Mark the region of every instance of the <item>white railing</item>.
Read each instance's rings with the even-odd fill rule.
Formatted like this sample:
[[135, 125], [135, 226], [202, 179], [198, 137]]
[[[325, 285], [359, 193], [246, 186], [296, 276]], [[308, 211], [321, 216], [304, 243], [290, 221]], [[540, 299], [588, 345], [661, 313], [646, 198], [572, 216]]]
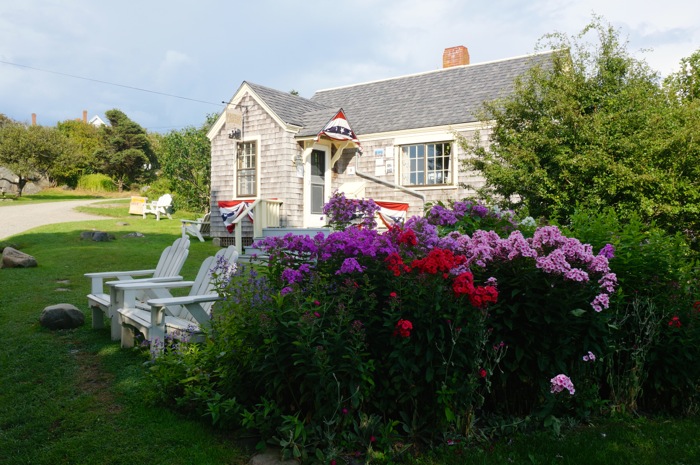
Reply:
[[240, 256], [243, 252], [242, 241], [242, 229], [240, 223], [244, 217], [247, 217], [249, 212], [252, 212], [253, 220], [253, 237], [256, 238], [262, 237], [263, 228], [276, 227], [280, 227], [280, 208], [283, 201], [267, 199], [257, 199], [249, 204], [246, 203], [244, 209], [232, 223], [234, 226], [235, 247]]

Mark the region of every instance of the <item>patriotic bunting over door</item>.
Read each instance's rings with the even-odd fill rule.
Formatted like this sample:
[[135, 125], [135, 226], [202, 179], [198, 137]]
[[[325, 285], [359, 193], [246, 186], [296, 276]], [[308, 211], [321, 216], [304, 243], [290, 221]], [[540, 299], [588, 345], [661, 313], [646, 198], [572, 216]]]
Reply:
[[336, 140], [349, 140], [354, 142], [357, 146], [361, 155], [362, 149], [359, 140], [351, 128], [343, 111], [342, 107], [337, 113], [324, 127], [317, 135], [315, 140], [318, 141], [322, 134], [330, 138]]

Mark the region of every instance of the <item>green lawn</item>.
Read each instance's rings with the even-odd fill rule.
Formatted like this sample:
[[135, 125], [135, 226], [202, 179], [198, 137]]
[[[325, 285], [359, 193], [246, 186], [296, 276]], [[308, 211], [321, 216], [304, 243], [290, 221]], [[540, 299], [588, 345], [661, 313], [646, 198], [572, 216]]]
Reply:
[[[164, 407], [150, 403], [145, 377], [145, 355], [137, 350], [121, 350], [119, 343], [110, 341], [109, 329], [93, 330], [86, 298], [90, 283], [83, 276], [85, 272], [151, 268], [155, 265], [162, 250], [180, 235], [180, 222], [126, 215], [127, 203], [113, 205], [90, 207], [90, 211], [119, 215], [100, 220], [46, 226], [3, 240], [38, 259], [39, 267], [27, 269], [0, 269], [0, 321], [3, 328], [0, 349], [0, 464], [244, 464], [249, 460], [251, 451], [244, 448], [231, 433], [217, 431], [198, 419], [185, 418]], [[540, 433], [500, 439], [491, 444], [465, 448], [454, 446], [415, 458], [403, 457], [403, 462], [423, 464], [694, 464], [700, 463], [700, 422], [699, 418], [679, 419], [605, 419], [591, 426], [565, 430], [561, 437]], [[86, 325], [78, 329], [52, 332], [39, 326], [38, 319], [43, 307], [62, 302], [74, 304], [86, 314]], [[209, 242], [193, 241], [183, 273], [186, 279], [192, 279], [202, 260], [218, 250]], [[110, 232], [116, 236], [115, 242], [103, 243], [80, 240], [80, 232], [94, 229]], [[144, 233], [143, 238], [125, 238], [130, 231]]]

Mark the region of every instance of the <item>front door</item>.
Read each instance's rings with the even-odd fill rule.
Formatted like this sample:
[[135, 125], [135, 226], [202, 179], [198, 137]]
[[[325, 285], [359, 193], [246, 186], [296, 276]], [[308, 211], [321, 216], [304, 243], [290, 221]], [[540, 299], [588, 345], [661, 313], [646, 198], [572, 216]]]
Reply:
[[313, 149], [308, 157], [307, 168], [308, 177], [306, 180], [305, 207], [306, 227], [317, 227], [324, 226], [326, 222], [323, 213], [323, 207], [329, 198], [330, 192], [330, 169], [329, 151], [325, 150]]

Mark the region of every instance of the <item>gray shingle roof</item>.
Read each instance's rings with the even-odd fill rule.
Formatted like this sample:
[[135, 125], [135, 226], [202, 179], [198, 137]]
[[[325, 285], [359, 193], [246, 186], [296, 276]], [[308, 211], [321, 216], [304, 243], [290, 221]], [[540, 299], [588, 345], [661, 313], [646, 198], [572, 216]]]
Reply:
[[515, 79], [534, 66], [551, 64], [552, 52], [538, 54], [480, 64], [454, 67], [418, 74], [320, 91], [308, 99], [248, 83], [285, 122], [304, 127], [296, 136], [301, 137], [316, 135], [339, 109], [343, 108], [350, 125], [357, 135], [475, 122], [484, 102], [506, 96], [513, 91]]
[[299, 96], [293, 95], [290, 93], [277, 90], [257, 84], [246, 82], [285, 123], [301, 126], [303, 125], [303, 116], [308, 112], [324, 108], [324, 105]]

